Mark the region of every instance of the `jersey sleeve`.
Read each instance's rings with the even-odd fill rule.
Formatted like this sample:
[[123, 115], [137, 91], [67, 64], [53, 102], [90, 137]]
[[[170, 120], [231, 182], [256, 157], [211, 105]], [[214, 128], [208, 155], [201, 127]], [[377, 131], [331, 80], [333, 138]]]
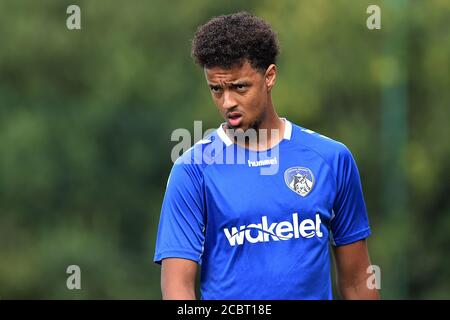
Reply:
[[333, 207], [333, 217], [331, 221], [332, 244], [336, 246], [345, 245], [367, 238], [371, 233], [365, 204], [362, 189], [359, 173], [354, 159], [350, 151], [344, 145], [337, 159], [337, 171], [336, 175], [337, 185], [337, 192]]
[[205, 221], [203, 187], [202, 189], [203, 177], [198, 165], [191, 164], [175, 163], [170, 173], [162, 206], [155, 249], [154, 262], [160, 264], [164, 258], [182, 258], [195, 261], [200, 264], [203, 250]]

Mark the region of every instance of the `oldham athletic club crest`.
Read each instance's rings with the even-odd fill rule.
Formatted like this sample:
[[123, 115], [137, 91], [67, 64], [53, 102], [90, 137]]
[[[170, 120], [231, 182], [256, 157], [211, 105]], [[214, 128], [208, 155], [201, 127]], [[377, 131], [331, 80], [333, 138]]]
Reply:
[[303, 167], [292, 167], [288, 169], [284, 173], [285, 182], [290, 189], [298, 194], [303, 197], [309, 194], [313, 187], [314, 183], [314, 177], [310, 169]]

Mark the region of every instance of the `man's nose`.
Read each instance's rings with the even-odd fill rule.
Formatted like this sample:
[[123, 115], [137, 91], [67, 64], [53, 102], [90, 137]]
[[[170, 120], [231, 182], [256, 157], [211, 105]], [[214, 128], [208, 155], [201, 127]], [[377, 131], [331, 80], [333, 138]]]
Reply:
[[222, 107], [227, 110], [232, 108], [236, 106], [237, 104], [237, 103], [233, 96], [232, 92], [226, 90], [224, 91], [223, 100], [224, 98]]

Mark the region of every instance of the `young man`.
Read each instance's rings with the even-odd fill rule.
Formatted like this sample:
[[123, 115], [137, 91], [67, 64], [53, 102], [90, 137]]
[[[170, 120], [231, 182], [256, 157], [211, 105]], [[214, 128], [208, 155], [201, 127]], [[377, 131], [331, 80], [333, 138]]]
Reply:
[[[177, 160], [171, 171], [162, 208], [154, 261], [162, 264], [161, 286], [164, 299], [195, 299], [195, 281], [197, 266], [201, 264], [201, 299], [332, 299], [329, 244], [331, 240], [337, 268], [339, 290], [343, 299], [377, 299], [379, 292], [367, 286], [369, 259], [365, 238], [371, 235], [357, 167], [349, 150], [342, 144], [296, 125], [277, 115], [271, 97], [277, 74], [276, 59], [279, 50], [276, 35], [264, 21], [245, 12], [214, 18], [197, 30], [192, 45], [192, 53], [195, 60], [203, 69], [214, 102], [225, 121], [217, 130], [196, 144]], [[249, 132], [256, 132], [256, 139], [238, 139]], [[242, 155], [246, 161], [236, 161]]]

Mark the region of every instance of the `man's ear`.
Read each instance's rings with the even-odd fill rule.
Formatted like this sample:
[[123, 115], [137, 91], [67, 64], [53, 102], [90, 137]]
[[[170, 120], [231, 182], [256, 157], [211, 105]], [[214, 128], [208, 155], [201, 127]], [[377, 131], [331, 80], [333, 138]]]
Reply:
[[275, 64], [271, 64], [266, 70], [265, 75], [265, 82], [269, 93], [275, 84], [276, 80], [276, 75], [277, 69]]

